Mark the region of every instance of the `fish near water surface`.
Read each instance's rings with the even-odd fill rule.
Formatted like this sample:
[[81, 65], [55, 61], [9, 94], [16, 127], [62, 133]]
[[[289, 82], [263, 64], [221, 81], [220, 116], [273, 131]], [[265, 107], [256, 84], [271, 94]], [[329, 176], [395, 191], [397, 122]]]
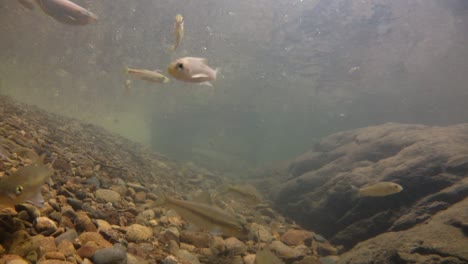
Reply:
[[154, 71], [143, 69], [134, 69], [126, 67], [126, 73], [130, 75], [141, 79], [147, 81], [157, 83], [168, 83], [170, 80], [159, 71], [156, 70]]
[[90, 23], [98, 20], [97, 16], [88, 10], [68, 0], [36, 0], [41, 9], [48, 15], [60, 22], [71, 25], [86, 25]]
[[209, 66], [206, 58], [190, 57], [186, 57], [175, 60], [169, 66], [167, 70], [170, 75], [176, 79], [182, 81], [186, 82], [193, 83], [205, 84], [212, 87], [211, 81], [216, 80], [218, 69], [213, 69]]
[[381, 182], [367, 186], [364, 187], [358, 190], [358, 195], [361, 197], [377, 197], [386, 196], [400, 192], [404, 189], [401, 185], [391, 182]]
[[171, 48], [172, 51], [174, 51], [177, 49], [181, 42], [184, 36], [184, 19], [182, 15], [178, 14], [175, 17], [174, 28], [175, 42], [173, 46]]
[[220, 232], [226, 235], [241, 238], [247, 237], [248, 231], [235, 215], [233, 215], [215, 206], [203, 203], [183, 200], [175, 199], [162, 195], [160, 199], [156, 202], [155, 206], [163, 206], [174, 210], [187, 222], [194, 225], [203, 230], [216, 233]]
[[54, 171], [50, 165], [44, 165], [43, 162], [44, 156], [42, 156], [36, 163], [20, 168], [10, 175], [0, 178], [0, 208], [7, 207], [14, 207], [15, 205], [27, 202], [31, 203], [39, 207], [43, 207], [44, 200], [41, 194], [41, 188], [49, 178], [53, 175]]

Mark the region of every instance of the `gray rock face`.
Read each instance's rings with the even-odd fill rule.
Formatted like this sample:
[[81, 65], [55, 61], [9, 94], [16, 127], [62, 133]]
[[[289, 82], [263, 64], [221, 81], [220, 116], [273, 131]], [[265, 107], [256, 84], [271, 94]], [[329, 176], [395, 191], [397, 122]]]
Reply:
[[[300, 224], [330, 238], [333, 244], [341, 244], [349, 249], [357, 243], [387, 231], [397, 231], [408, 230], [429, 219], [438, 212], [445, 210], [465, 198], [468, 194], [468, 123], [446, 127], [432, 127], [420, 125], [406, 125], [389, 123], [384, 125], [336, 133], [321, 140], [314, 149], [293, 160], [284, 174], [289, 174], [289, 179], [276, 188], [273, 196], [280, 211]], [[382, 181], [390, 181], [398, 183], [404, 188], [403, 192], [383, 197], [358, 197], [355, 187], [360, 188], [366, 185]]]

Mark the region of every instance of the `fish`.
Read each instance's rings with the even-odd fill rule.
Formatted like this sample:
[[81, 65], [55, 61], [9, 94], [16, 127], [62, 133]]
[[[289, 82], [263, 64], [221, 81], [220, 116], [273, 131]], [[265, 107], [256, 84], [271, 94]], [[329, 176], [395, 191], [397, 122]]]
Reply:
[[184, 57], [178, 59], [174, 61], [169, 65], [167, 70], [169, 74], [177, 80], [192, 83], [196, 83], [205, 84], [209, 86], [213, 87], [211, 81], [216, 80], [218, 69], [213, 69], [209, 66], [206, 58], [190, 57]]
[[271, 250], [267, 249], [263, 249], [257, 252], [256, 253], [255, 260], [254, 264], [284, 264], [284, 262], [274, 254]]
[[215, 206], [203, 203], [191, 201], [182, 200], [171, 198], [165, 195], [161, 195], [161, 197], [155, 202], [155, 206], [163, 206], [174, 210], [187, 222], [194, 225], [203, 230], [215, 233], [221, 233], [228, 236], [233, 236], [239, 238], [244, 238], [248, 236], [248, 231], [245, 226], [241, 223], [237, 217]]
[[178, 14], [175, 16], [174, 29], [175, 41], [174, 45], [170, 48], [171, 51], [175, 51], [177, 49], [181, 42], [184, 36], [184, 19], [182, 15]]
[[359, 197], [375, 197], [386, 196], [397, 193], [401, 192], [404, 188], [400, 185], [392, 182], [380, 182], [375, 184], [364, 187], [359, 189], [358, 192]]
[[19, 3], [28, 9], [33, 10], [35, 8], [34, 1], [32, 0], [18, 0]]
[[247, 184], [245, 185], [229, 185], [221, 186], [221, 190], [219, 194], [219, 195], [223, 196], [226, 195], [230, 195], [237, 199], [244, 201], [250, 204], [257, 204], [261, 202], [262, 200], [260, 193], [252, 186]]
[[163, 75], [161, 71], [157, 70], [153, 71], [144, 69], [134, 69], [126, 67], [126, 73], [136, 77], [150, 82], [159, 83], [167, 83], [171, 80], [169, 78]]
[[60, 22], [71, 25], [86, 25], [92, 22], [96, 22], [99, 18], [97, 16], [88, 10], [68, 0], [36, 0], [39, 6], [43, 11], [45, 13]]
[[44, 203], [44, 199], [41, 194], [41, 189], [44, 183], [53, 175], [54, 171], [51, 164], [44, 165], [44, 161], [45, 155], [43, 155], [33, 164], [20, 168], [10, 175], [0, 178], [0, 208], [7, 207], [14, 207], [15, 205], [28, 202], [38, 207], [43, 207]]
[[125, 95], [128, 95], [130, 92], [131, 86], [131, 82], [132, 84], [131, 80], [127, 79], [124, 83], [125, 91]]

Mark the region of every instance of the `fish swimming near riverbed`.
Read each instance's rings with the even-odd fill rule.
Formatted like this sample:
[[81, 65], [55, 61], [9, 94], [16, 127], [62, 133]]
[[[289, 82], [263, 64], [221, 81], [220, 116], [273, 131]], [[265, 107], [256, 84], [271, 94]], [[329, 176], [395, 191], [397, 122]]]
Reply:
[[400, 185], [392, 182], [378, 182], [380, 183], [373, 184], [359, 189], [358, 192], [359, 197], [379, 197], [386, 196], [401, 192], [404, 188]]
[[43, 207], [44, 200], [41, 194], [41, 188], [49, 178], [53, 175], [54, 171], [51, 165], [44, 165], [44, 160], [45, 156], [43, 155], [33, 164], [20, 168], [10, 175], [5, 175], [0, 178], [0, 208], [9, 207], [13, 207], [18, 204], [26, 203], [27, 202], [35, 205], [39, 207]]
[[186, 221], [205, 231], [216, 233], [223, 233], [224, 235], [233, 236], [239, 238], [247, 237], [248, 231], [235, 215], [233, 215], [213, 205], [192, 201], [181, 200], [172, 198], [165, 195], [161, 195], [160, 199], [155, 202], [155, 206], [163, 206], [174, 210]]

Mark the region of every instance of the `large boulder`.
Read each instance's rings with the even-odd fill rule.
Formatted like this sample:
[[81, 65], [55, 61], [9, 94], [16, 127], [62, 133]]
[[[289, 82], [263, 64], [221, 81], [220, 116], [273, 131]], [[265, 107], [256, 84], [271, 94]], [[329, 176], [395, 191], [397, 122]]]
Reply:
[[[302, 225], [326, 236], [335, 244], [344, 245], [347, 250], [359, 242], [388, 231], [396, 231], [409, 230], [429, 219], [435, 214], [448, 208], [467, 197], [468, 191], [468, 124], [455, 125], [446, 127], [433, 127], [421, 125], [387, 124], [337, 133], [323, 139], [310, 151], [302, 155], [290, 163], [286, 173], [289, 178], [281, 184], [272, 189], [274, 199], [279, 210]], [[355, 189], [382, 181], [391, 181], [402, 185], [404, 190], [399, 193], [383, 197], [358, 197]]]

